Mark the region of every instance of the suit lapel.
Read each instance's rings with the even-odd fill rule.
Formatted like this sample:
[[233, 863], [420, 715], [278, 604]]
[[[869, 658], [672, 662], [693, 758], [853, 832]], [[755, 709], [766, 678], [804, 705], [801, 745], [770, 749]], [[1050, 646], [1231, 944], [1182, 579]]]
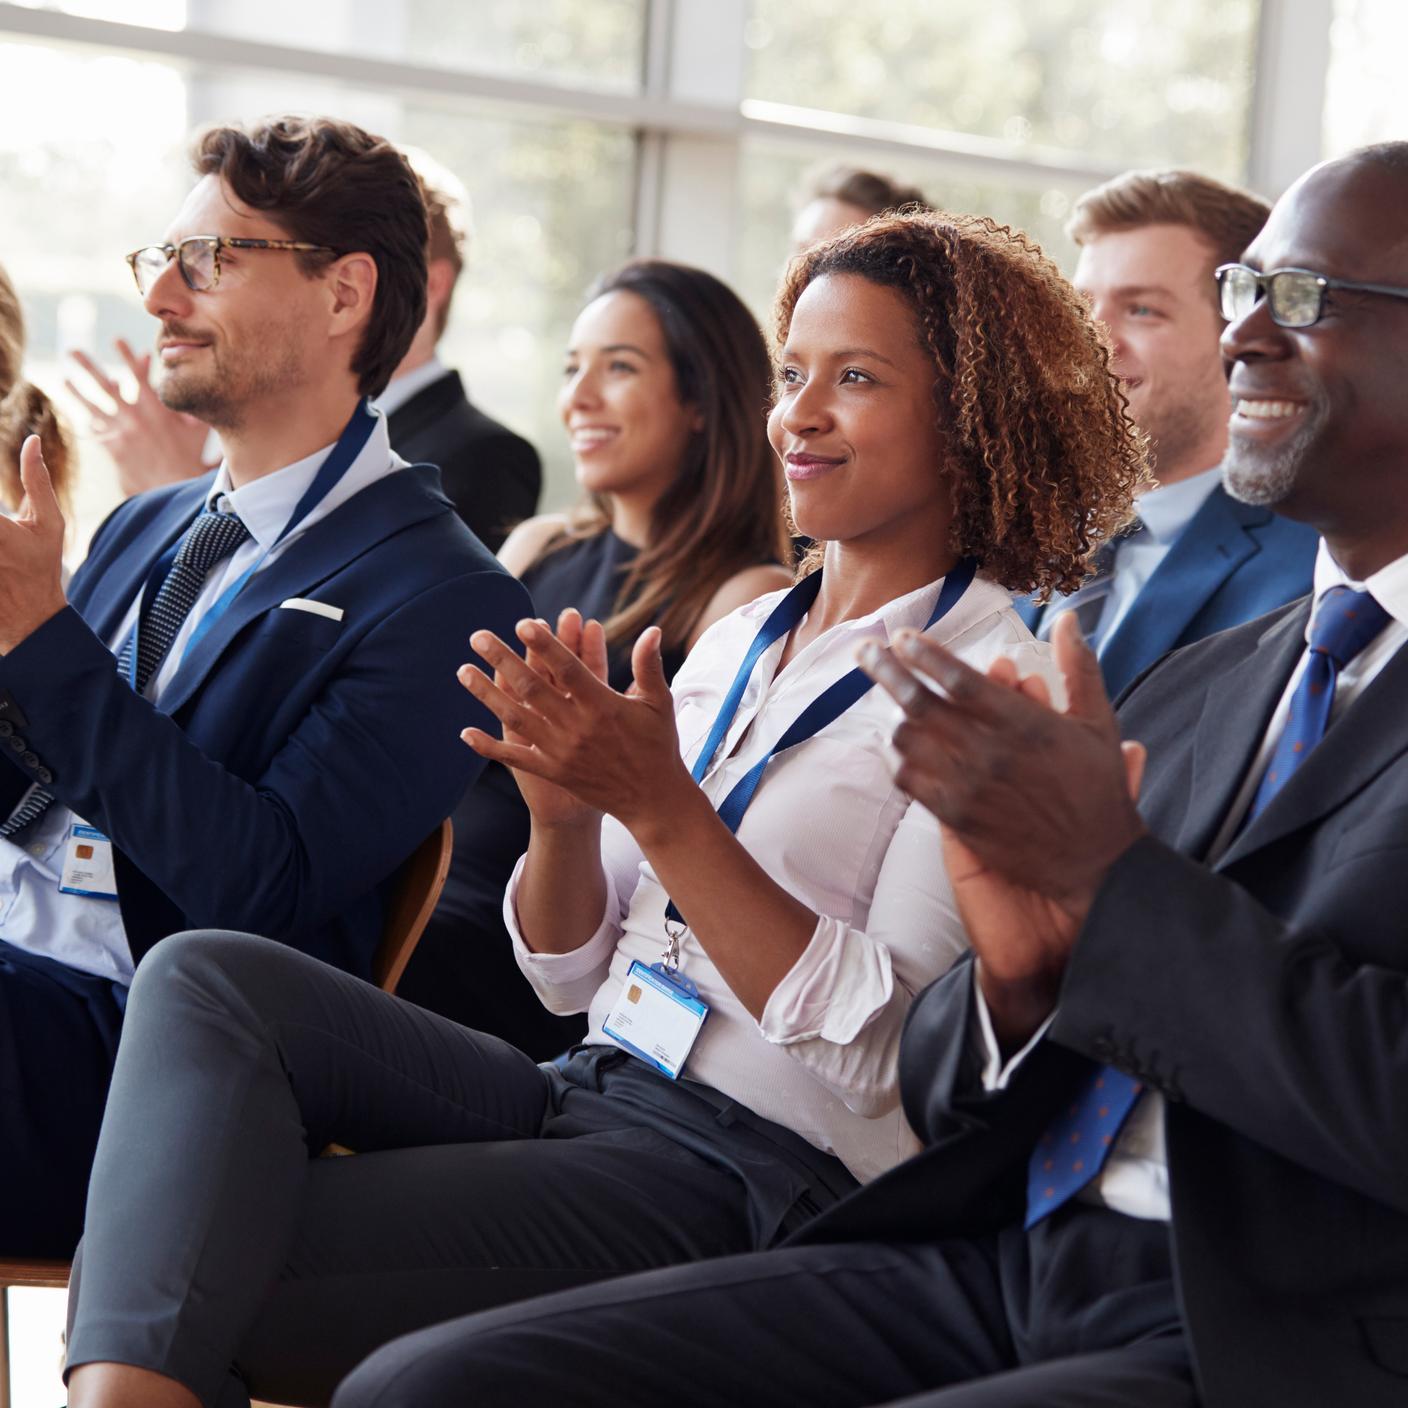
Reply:
[[1239, 505], [1220, 488], [1215, 488], [1170, 549], [1100, 653], [1101, 671], [1115, 692], [1175, 646], [1194, 617], [1237, 568], [1260, 549], [1246, 529], [1269, 520], [1269, 510]]
[[1218, 863], [1220, 867], [1313, 822], [1343, 804], [1408, 749], [1408, 728], [1404, 722], [1403, 701], [1408, 685], [1408, 650], [1401, 647], [1351, 705], [1333, 721], [1328, 731], [1259, 816], [1249, 823]]
[[226, 611], [187, 654], [157, 704], [162, 713], [176, 714], [245, 626], [289, 597], [301, 595], [340, 570], [370, 548], [409, 524], [452, 510], [438, 490], [438, 470], [428, 466], [415, 466], [393, 473], [366, 488], [307, 530], [275, 561], [254, 576]]
[[73, 603], [95, 634], [106, 643], [110, 640], [155, 563], [166, 549], [179, 538], [196, 516], [209, 489], [210, 476], [204, 476], [171, 496], [152, 521], [106, 570], [101, 569], [90, 579], [85, 575], [74, 582]]
[[1209, 687], [1196, 728], [1188, 809], [1176, 844], [1179, 851], [1197, 858], [1204, 858], [1242, 785], [1265, 734], [1267, 725], [1305, 644], [1304, 633], [1310, 607], [1309, 599], [1288, 613], [1259, 638], [1256, 648], [1235, 667], [1225, 672]]

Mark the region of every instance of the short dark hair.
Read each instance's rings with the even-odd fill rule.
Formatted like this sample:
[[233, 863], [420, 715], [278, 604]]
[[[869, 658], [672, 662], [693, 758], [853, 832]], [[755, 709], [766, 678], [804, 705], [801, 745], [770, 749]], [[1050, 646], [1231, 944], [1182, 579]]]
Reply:
[[[1078, 197], [1066, 227], [1067, 234], [1079, 245], [1102, 234], [1126, 231], [1156, 224], [1182, 225], [1200, 235], [1211, 250], [1214, 265], [1237, 262], [1262, 229], [1271, 210], [1268, 203], [1256, 195], [1192, 171], [1174, 169], [1125, 172]], [[1209, 297], [1216, 297], [1212, 280], [1208, 280]]]
[[870, 215], [903, 208], [928, 210], [933, 208], [918, 187], [902, 183], [882, 173], [839, 163], [813, 172], [803, 189], [800, 204], [806, 204], [813, 200], [830, 198], [858, 207]]
[[217, 175], [245, 205], [268, 213], [292, 239], [328, 246], [335, 254], [300, 253], [295, 257], [310, 276], [344, 253], [367, 253], [375, 261], [377, 281], [372, 314], [351, 363], [361, 394], [375, 396], [385, 389], [426, 315], [427, 218], [421, 185], [404, 156], [388, 141], [347, 122], [318, 117], [278, 116], [261, 120], [249, 127], [231, 124], [209, 127], [198, 135], [192, 147], [192, 164], [199, 175]]

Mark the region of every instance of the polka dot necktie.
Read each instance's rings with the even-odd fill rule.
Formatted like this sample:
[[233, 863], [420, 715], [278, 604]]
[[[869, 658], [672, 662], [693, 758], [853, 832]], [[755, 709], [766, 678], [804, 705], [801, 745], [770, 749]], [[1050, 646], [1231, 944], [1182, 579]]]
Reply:
[[[1323, 593], [1313, 619], [1306, 664], [1291, 700], [1286, 722], [1246, 816], [1246, 823], [1258, 816], [1323, 737], [1328, 726], [1339, 672], [1382, 631], [1390, 616], [1369, 594], [1338, 585]], [[1142, 1092], [1142, 1083], [1111, 1067], [1100, 1067], [1042, 1136], [1029, 1162], [1026, 1224], [1028, 1228], [1069, 1200], [1099, 1174], [1123, 1125]]]
[[[137, 643], [136, 691], [142, 693], [167, 653], [199, 597], [209, 572], [251, 536], [247, 526], [234, 514], [203, 511], [186, 531], [167, 575], [141, 622], [140, 632], [130, 632], [119, 653], [117, 663], [122, 678], [131, 680], [134, 637]], [[53, 801], [52, 795], [36, 785], [0, 828], [0, 837], [14, 836], [38, 819]]]

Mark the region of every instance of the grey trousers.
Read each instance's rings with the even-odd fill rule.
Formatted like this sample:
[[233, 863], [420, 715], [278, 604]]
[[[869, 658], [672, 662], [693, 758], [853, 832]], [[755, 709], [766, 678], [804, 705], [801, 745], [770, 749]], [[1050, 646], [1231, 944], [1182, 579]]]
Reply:
[[[147, 1367], [183, 1382], [207, 1405], [240, 1405], [251, 1395], [284, 1403], [325, 1403], [341, 1376], [392, 1337], [471, 1312], [632, 1272], [763, 1247], [856, 1186], [839, 1162], [702, 1086], [670, 1082], [612, 1048], [580, 1048], [563, 1069], [539, 1066], [512, 1046], [419, 1009], [283, 946], [245, 935], [205, 932], [166, 939], [141, 964], [133, 987], [89, 1192], [85, 1237], [70, 1302], [69, 1366], [109, 1360]], [[331, 1141], [358, 1151], [355, 1157], [315, 1157]]]

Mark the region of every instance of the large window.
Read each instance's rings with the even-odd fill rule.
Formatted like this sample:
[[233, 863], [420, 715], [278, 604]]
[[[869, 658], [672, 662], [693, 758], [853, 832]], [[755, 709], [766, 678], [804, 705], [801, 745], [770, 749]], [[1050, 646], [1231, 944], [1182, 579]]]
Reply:
[[[553, 406], [567, 330], [591, 279], [629, 253], [635, 144], [630, 132], [574, 119], [513, 116], [463, 103], [403, 99], [341, 83], [152, 60], [59, 45], [0, 41], [0, 190], [0, 257], [23, 295], [29, 327], [29, 373], [67, 408], [82, 441], [82, 474], [69, 555], [80, 557], [91, 530], [118, 500], [111, 464], [87, 434], [86, 416], [62, 393], [67, 351], [78, 346], [116, 369], [111, 342], [120, 334], [140, 348], [150, 345], [154, 325], [141, 306], [122, 254], [160, 236], [192, 180], [184, 151], [193, 123], [292, 109], [333, 113], [424, 149], [462, 181], [472, 201], [474, 233], [442, 352], [462, 371], [475, 401], [534, 440], [548, 465], [547, 504], [572, 498], [571, 467]], [[54, 93], [86, 94], [84, 105], [51, 102]], [[37, 131], [33, 115], [49, 114]]]
[[1408, 136], [1408, 93], [1405, 89], [1402, 62], [1408, 46], [1408, 7], [1399, 0], [1336, 0], [1325, 105], [1324, 146], [1326, 156], [1338, 155], [1362, 144]]
[[1250, 0], [1038, 0], [995, 4], [990, 0], [893, 0], [886, 4], [857, 5], [851, 0], [753, 0], [746, 38], [751, 57], [748, 97], [1002, 140], [1015, 150], [1046, 149], [1078, 154], [1086, 160], [1123, 166], [1191, 163], [1214, 175], [1235, 180], [1245, 169], [1258, 3]]

